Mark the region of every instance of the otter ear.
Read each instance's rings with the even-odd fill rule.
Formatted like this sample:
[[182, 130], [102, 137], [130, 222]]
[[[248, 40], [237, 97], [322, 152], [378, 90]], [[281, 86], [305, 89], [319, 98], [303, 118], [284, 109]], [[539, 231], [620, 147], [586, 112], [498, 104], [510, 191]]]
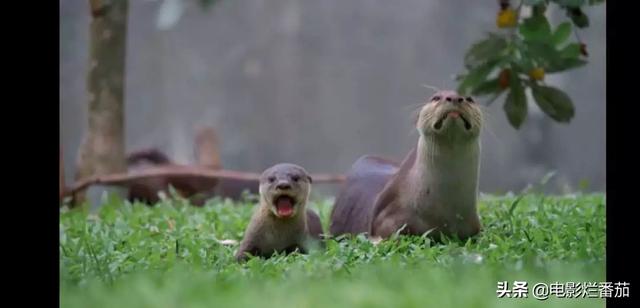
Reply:
[[307, 178], [310, 184], [313, 183], [313, 180], [311, 176], [307, 175]]

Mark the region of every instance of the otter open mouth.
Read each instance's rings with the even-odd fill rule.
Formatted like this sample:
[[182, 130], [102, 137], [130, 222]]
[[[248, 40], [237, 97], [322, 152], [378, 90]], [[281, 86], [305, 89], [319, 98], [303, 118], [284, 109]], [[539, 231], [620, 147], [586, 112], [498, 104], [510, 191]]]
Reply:
[[288, 217], [292, 216], [294, 211], [295, 199], [287, 195], [279, 195], [274, 198], [273, 204], [275, 205], [278, 216], [283, 217]]
[[441, 118], [435, 123], [434, 128], [439, 130], [440, 128], [441, 130], [444, 120], [449, 117], [454, 118], [459, 118], [463, 121], [465, 129], [469, 130], [471, 129], [471, 125], [470, 123], [460, 112], [456, 111], [452, 111], [448, 112]]

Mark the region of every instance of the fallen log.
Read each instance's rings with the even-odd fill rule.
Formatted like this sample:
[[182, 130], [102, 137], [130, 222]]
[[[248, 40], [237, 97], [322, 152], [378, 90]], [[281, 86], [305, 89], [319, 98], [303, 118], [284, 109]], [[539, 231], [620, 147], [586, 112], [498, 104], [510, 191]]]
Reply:
[[[206, 191], [214, 188], [218, 184], [218, 180], [224, 179], [249, 181], [258, 183], [260, 174], [256, 173], [227, 170], [214, 170], [197, 166], [175, 165], [161, 165], [157, 166], [150, 166], [143, 170], [125, 173], [119, 173], [95, 176], [90, 177], [76, 182], [65, 190], [64, 196], [73, 196], [76, 192], [87, 188], [93, 185], [101, 185], [125, 187], [129, 188], [136, 185], [142, 185], [145, 181], [161, 179], [175, 187], [178, 191], [183, 190], [185, 186], [196, 186], [196, 193]], [[314, 183], [338, 183], [345, 180], [344, 175], [320, 174], [311, 174]]]

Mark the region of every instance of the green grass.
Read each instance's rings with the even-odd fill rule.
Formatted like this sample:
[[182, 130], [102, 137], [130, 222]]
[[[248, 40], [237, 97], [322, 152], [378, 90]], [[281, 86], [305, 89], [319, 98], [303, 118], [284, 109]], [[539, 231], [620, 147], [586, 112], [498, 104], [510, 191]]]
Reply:
[[[217, 241], [224, 239], [240, 240], [253, 209], [251, 201], [240, 204], [213, 199], [203, 208], [189, 207], [184, 200], [167, 200], [152, 208], [111, 198], [93, 215], [80, 210], [60, 212], [60, 257], [61, 307], [397, 307], [567, 307], [604, 307], [604, 299], [559, 299], [552, 296], [546, 301], [531, 298], [531, 287], [538, 282], [605, 282], [605, 196], [600, 194], [555, 197], [537, 194], [521, 196], [483, 196], [479, 208], [485, 230], [476, 239], [464, 242], [453, 240], [438, 245], [422, 237], [403, 237], [373, 245], [361, 236], [341, 241], [328, 240], [325, 251], [314, 251], [308, 255], [276, 256], [270, 259], [253, 259], [241, 266], [232, 258], [237, 245], [225, 246]], [[528, 299], [496, 298], [497, 281], [528, 280], [530, 291]], [[313, 202], [312, 207], [319, 211], [326, 228], [332, 203], [327, 200]]]

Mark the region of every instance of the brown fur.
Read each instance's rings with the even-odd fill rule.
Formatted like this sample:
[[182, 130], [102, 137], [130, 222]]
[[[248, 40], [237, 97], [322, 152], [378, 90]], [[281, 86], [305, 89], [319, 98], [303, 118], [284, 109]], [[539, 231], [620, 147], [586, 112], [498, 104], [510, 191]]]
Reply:
[[[312, 180], [303, 168], [290, 164], [278, 164], [266, 170], [261, 177], [260, 186], [260, 203], [255, 211], [247, 228], [243, 239], [235, 256], [238, 261], [243, 261], [247, 259], [249, 254], [255, 256], [268, 257], [276, 253], [289, 253], [297, 250], [301, 253], [308, 253], [310, 241], [319, 240], [323, 232], [318, 215], [305, 207], [308, 200]], [[278, 216], [273, 199], [284, 194], [293, 197], [295, 201], [293, 216], [285, 218]], [[291, 187], [283, 190], [277, 187], [281, 183], [287, 183]], [[274, 177], [274, 182], [269, 182], [268, 177]], [[300, 180], [295, 180], [293, 176], [298, 176]]]
[[330, 234], [337, 235], [347, 233], [355, 234], [369, 231], [371, 210], [369, 205], [374, 203], [376, 195], [385, 185], [388, 181], [398, 169], [398, 164], [390, 160], [380, 157], [367, 155], [362, 157], [355, 162], [351, 170], [348, 172], [346, 181], [337, 196], [331, 217]]
[[[347, 179], [336, 199], [332, 213], [330, 231], [332, 235], [367, 233], [372, 236], [387, 238], [397, 232], [404, 234], [421, 235], [430, 230], [435, 239], [441, 234], [466, 238], [478, 233], [481, 228], [475, 205], [477, 190], [477, 179], [476, 168], [478, 164], [479, 142], [475, 153], [477, 139], [481, 123], [481, 112], [471, 99], [464, 98], [451, 91], [442, 91], [435, 94], [430, 102], [424, 105], [416, 122], [416, 126], [421, 134], [418, 144], [399, 165], [391, 160], [370, 156], [364, 156], [357, 161], [347, 175]], [[457, 118], [447, 116], [452, 111], [457, 111], [465, 117]], [[430, 163], [435, 168], [427, 170]], [[443, 118], [447, 121], [438, 120]]]
[[[154, 204], [160, 201], [158, 194], [160, 192], [168, 193], [170, 186], [174, 187], [177, 193], [182, 197], [189, 198], [204, 191], [210, 191], [218, 184], [218, 180], [214, 179], [208, 179], [181, 177], [160, 176], [137, 180], [130, 184], [128, 188], [128, 200], [133, 201], [137, 201], [149, 204]], [[144, 169], [149, 166], [160, 166], [180, 168], [182, 166], [172, 163], [165, 154], [156, 149], [145, 149], [129, 154], [127, 158], [129, 172]]]
[[[259, 181], [255, 180], [229, 179], [225, 178], [214, 180], [193, 179], [185, 178], [155, 177], [150, 179], [139, 180], [128, 187], [128, 200], [135, 200], [149, 204], [153, 204], [159, 201], [158, 192], [168, 192], [168, 188], [171, 184], [181, 196], [189, 198], [194, 205], [201, 206], [209, 199], [216, 196], [238, 200], [242, 199], [242, 193], [246, 191], [252, 194], [258, 194]], [[212, 127], [203, 127], [197, 130], [194, 147], [197, 164], [201, 166], [217, 170], [222, 169], [219, 146], [219, 137]], [[128, 168], [130, 172], [139, 169], [143, 169], [148, 166], [181, 166], [172, 162], [167, 155], [155, 148], [138, 150], [127, 155]]]

